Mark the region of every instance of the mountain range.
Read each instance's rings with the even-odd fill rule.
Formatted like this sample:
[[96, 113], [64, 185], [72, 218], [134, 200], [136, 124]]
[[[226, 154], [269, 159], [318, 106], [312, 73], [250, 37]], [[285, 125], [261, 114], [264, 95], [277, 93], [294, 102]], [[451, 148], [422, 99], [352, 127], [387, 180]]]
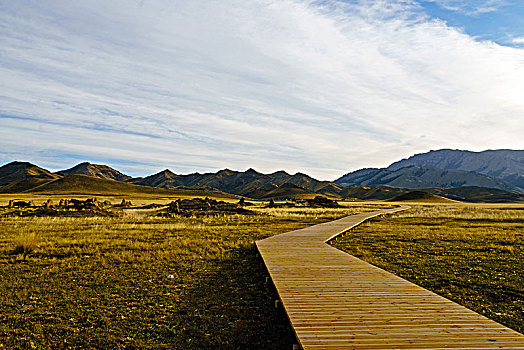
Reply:
[[398, 161], [385, 168], [369, 168], [359, 170], [346, 174], [333, 182], [343, 186], [372, 185], [386, 185], [404, 188], [426, 188], [430, 187], [447, 188], [453, 188], [467, 186], [494, 188], [506, 191], [524, 193], [524, 151], [504, 150], [493, 150], [481, 152], [476, 152], [444, 149], [420, 154]]
[[442, 169], [474, 172], [498, 179], [524, 190], [524, 151], [520, 150], [489, 150], [481, 152], [476, 152], [446, 149], [443, 149], [415, 155], [406, 159], [401, 160], [390, 165], [387, 169], [392, 171], [411, 166], [431, 165]]
[[320, 181], [302, 173], [290, 174], [284, 171], [264, 174], [252, 169], [243, 172], [226, 169], [213, 173], [197, 173], [181, 175], [166, 169], [150, 176], [134, 178], [105, 165], [99, 165], [85, 162], [68, 169], [52, 172], [27, 162], [11, 162], [0, 167], [0, 193], [41, 192], [93, 193], [123, 192], [172, 193], [183, 191], [213, 191], [218, 194], [240, 196], [259, 199], [308, 198], [319, 194], [338, 199], [349, 198], [384, 200], [399, 197], [415, 189], [456, 200], [497, 202], [508, 201], [524, 201], [524, 151], [502, 150], [475, 152], [444, 149], [415, 155], [392, 164], [386, 168], [367, 168], [351, 172], [334, 181]]
[[187, 175], [177, 175], [167, 169], [156, 174], [143, 178], [132, 179], [128, 182], [144, 186], [150, 186], [164, 188], [215, 189], [225, 192], [253, 198], [264, 198], [279, 189], [285, 188], [292, 191], [296, 194], [318, 193], [330, 196], [338, 196], [344, 191], [343, 187], [328, 181], [319, 181], [305, 174], [299, 173], [291, 175], [283, 171], [279, 171], [271, 174], [262, 174], [253, 169], [249, 169], [244, 172], [240, 172], [227, 169], [221, 170], [215, 173], [204, 173], [206, 174], [195, 173]]

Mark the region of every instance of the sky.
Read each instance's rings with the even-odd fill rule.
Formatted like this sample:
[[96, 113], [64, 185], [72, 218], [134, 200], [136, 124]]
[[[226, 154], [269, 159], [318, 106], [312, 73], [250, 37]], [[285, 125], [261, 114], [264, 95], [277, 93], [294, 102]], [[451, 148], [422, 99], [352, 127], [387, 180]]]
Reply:
[[221, 169], [302, 172], [320, 179], [334, 180], [345, 173], [365, 167], [382, 167], [413, 154], [444, 148], [478, 151], [489, 149], [524, 149], [524, 2], [517, 0], [387, 0], [92, 0], [80, 1], [58, 0], [0, 1], [0, 165], [15, 160], [28, 161], [52, 170], [65, 169], [83, 161], [109, 165], [132, 176], [148, 175], [167, 168], [179, 174], [214, 171]]

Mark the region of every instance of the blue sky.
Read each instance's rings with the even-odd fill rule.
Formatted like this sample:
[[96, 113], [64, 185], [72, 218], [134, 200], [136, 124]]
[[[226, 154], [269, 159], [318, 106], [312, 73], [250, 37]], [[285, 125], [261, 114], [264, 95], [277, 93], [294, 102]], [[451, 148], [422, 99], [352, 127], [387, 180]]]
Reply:
[[446, 21], [448, 25], [453, 27], [462, 28], [464, 32], [480, 40], [490, 40], [502, 45], [518, 47], [524, 47], [524, 2], [520, 0], [494, 0], [488, 1], [484, 0], [476, 1], [450, 0], [436, 0], [434, 1], [420, 1], [421, 5], [429, 16]]
[[382, 167], [411, 154], [441, 148], [480, 150], [502, 148], [524, 149], [524, 36], [522, 24], [523, 4], [513, 0], [439, 0], [418, 2], [407, 0], [215, 0], [195, 1], [173, 0], [93, 0], [80, 2], [19, 0], [0, 3], [0, 163], [24, 159], [54, 170], [63, 169], [84, 161], [105, 163], [131, 175], [142, 176], [167, 168], [179, 173], [214, 171], [224, 168], [244, 170], [304, 172], [321, 179], [333, 179], [349, 171], [364, 167]]

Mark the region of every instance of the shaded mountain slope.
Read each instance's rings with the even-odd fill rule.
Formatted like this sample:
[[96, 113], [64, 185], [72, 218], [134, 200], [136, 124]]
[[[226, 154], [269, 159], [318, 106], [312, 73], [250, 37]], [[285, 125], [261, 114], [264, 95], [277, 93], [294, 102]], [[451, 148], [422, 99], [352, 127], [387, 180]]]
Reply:
[[168, 169], [166, 169], [158, 173], [145, 177], [135, 178], [127, 180], [127, 182], [139, 185], [145, 186], [165, 188], [170, 188], [177, 187], [182, 185], [177, 182], [178, 175], [175, 174]]
[[0, 186], [9, 184], [17, 181], [34, 178], [41, 179], [52, 180], [56, 179], [61, 178], [61, 175], [54, 174], [47, 170], [39, 167], [31, 163], [27, 162], [21, 162], [15, 161], [4, 165], [0, 167]]
[[277, 194], [290, 198], [297, 193], [297, 188], [301, 188], [300, 193], [319, 193], [334, 196], [339, 196], [346, 190], [341, 186], [328, 181], [319, 181], [305, 174], [299, 173], [291, 175], [283, 171], [279, 171], [271, 174], [264, 174], [252, 169], [242, 172], [225, 169], [214, 173], [178, 175], [168, 170], [163, 171], [153, 175], [144, 178], [129, 180], [132, 183], [145, 186], [152, 186], [164, 188], [190, 188], [213, 189], [225, 192], [253, 198], [266, 198], [270, 192], [284, 186], [279, 192], [273, 192], [275, 198]]
[[424, 165], [420, 166], [407, 166], [396, 170], [380, 169], [363, 169], [345, 175], [334, 182], [338, 184], [349, 187], [363, 185], [385, 185], [404, 188], [414, 188], [437, 187], [444, 188], [466, 186], [475, 186], [492, 188], [496, 188], [507, 191], [519, 191], [518, 187], [509, 184], [499, 179], [471, 171], [451, 170], [441, 169], [431, 165]]
[[385, 200], [390, 199], [402, 194], [409, 192], [409, 190], [389, 186], [379, 185], [375, 185], [371, 186], [362, 186], [348, 187], [344, 193], [344, 197], [349, 199], [368, 200]]
[[430, 165], [443, 169], [454, 170], [471, 171], [499, 179], [505, 182], [518, 187], [524, 191], [524, 150], [489, 150], [481, 152], [475, 152], [459, 150], [443, 149], [415, 155], [408, 158], [396, 162], [390, 165], [387, 169], [391, 171], [395, 171], [405, 167], [413, 166]]

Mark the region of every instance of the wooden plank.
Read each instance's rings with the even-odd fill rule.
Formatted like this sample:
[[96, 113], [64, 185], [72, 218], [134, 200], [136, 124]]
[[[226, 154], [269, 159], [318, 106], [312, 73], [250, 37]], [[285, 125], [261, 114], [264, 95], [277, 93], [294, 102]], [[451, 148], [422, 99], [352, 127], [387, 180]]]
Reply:
[[524, 335], [510, 329], [449, 300], [324, 243], [369, 218], [407, 208], [391, 209], [359, 214], [275, 236], [256, 242], [258, 250], [270, 275], [302, 349], [524, 349]]

